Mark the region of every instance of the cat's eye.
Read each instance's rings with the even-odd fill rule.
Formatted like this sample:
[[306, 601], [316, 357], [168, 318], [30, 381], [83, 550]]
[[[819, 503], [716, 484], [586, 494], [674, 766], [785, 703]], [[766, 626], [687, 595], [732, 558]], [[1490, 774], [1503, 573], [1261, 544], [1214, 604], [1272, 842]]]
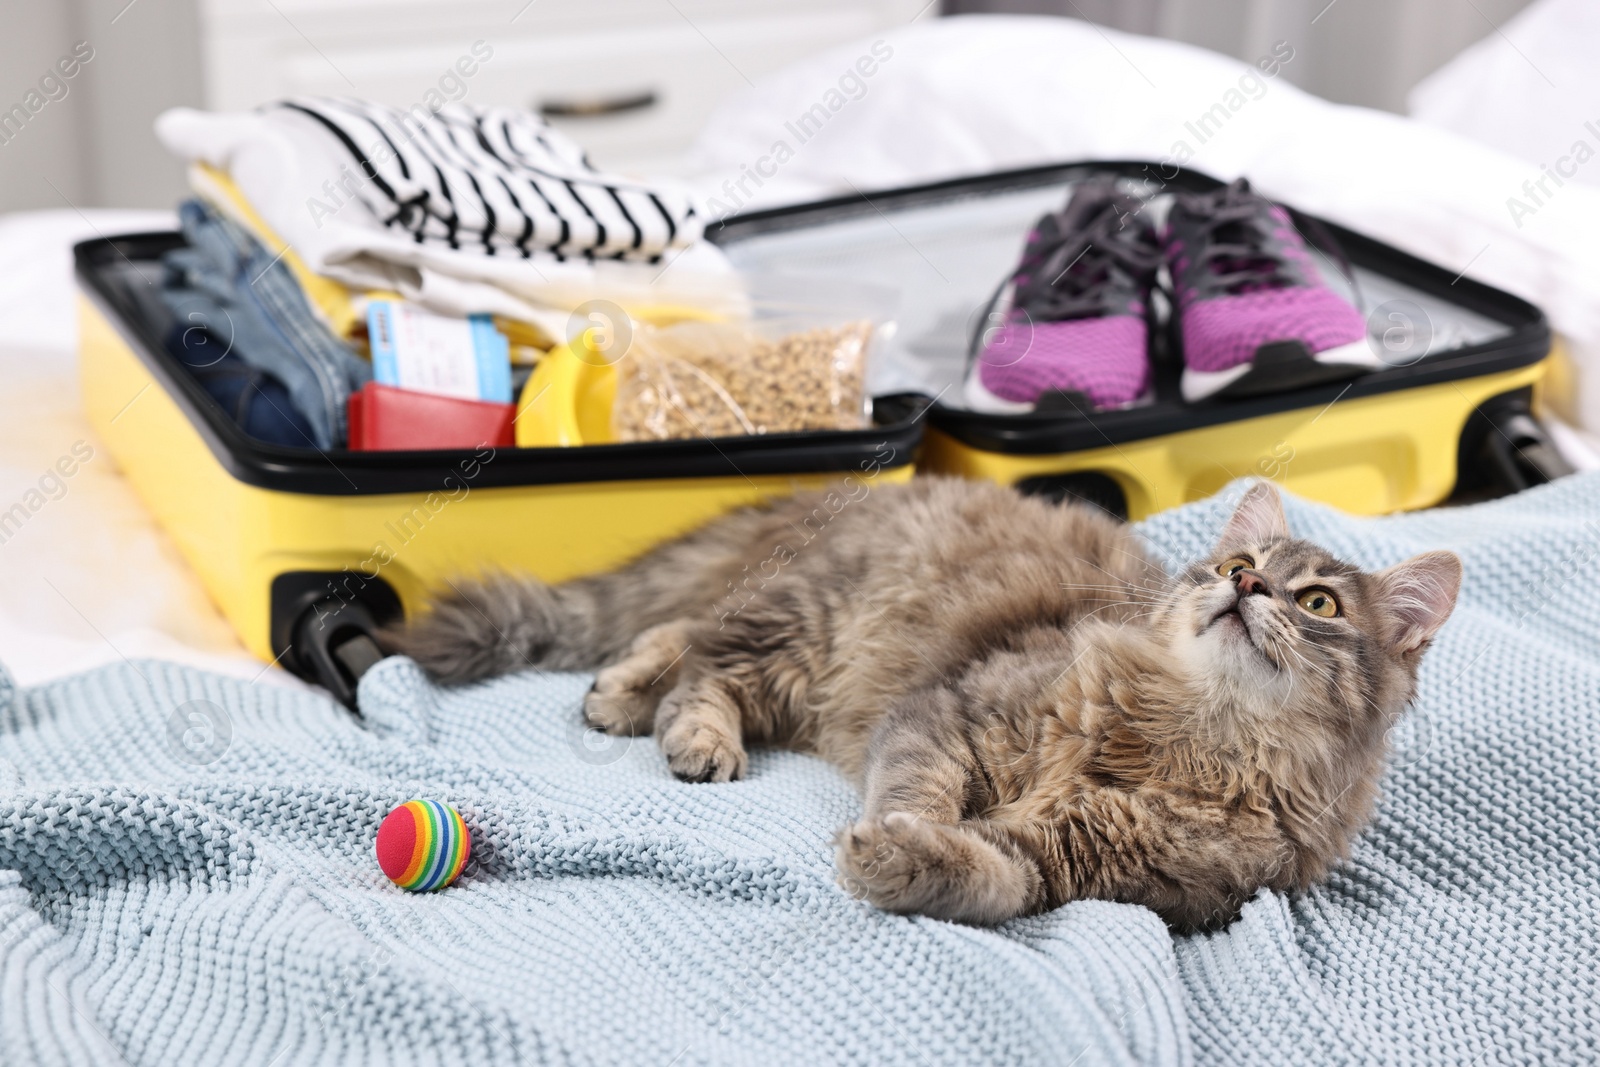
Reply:
[[1253, 560], [1244, 556], [1238, 556], [1228, 560], [1217, 567], [1217, 573], [1224, 577], [1232, 577], [1242, 570], [1255, 566]]
[[1311, 589], [1300, 594], [1297, 599], [1300, 606], [1312, 614], [1320, 617], [1329, 618], [1337, 616], [1339, 612], [1339, 604], [1332, 594], [1322, 589]]

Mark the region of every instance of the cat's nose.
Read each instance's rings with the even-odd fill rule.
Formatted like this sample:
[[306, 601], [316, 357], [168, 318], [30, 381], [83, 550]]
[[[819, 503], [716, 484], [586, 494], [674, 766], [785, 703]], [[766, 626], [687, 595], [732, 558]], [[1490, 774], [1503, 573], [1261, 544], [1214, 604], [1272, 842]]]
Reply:
[[1239, 598], [1253, 594], [1270, 595], [1270, 591], [1264, 578], [1256, 571], [1248, 569], [1243, 569], [1233, 576]]

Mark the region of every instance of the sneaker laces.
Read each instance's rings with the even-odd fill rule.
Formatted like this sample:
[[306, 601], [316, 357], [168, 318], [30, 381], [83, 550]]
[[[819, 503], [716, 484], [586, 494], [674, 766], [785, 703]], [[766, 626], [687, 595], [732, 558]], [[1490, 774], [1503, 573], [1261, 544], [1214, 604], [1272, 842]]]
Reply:
[[1055, 321], [1099, 316], [1108, 311], [1104, 289], [1121, 274], [1137, 280], [1153, 276], [1162, 262], [1162, 253], [1154, 241], [1140, 241], [1138, 231], [1130, 227], [1120, 199], [1112, 199], [1099, 209], [1085, 225], [1073, 227], [1031, 251], [1043, 254], [1043, 260], [1025, 284], [1019, 284], [1013, 303], [1038, 321]]
[[[1225, 227], [1234, 227], [1226, 236], [1232, 240], [1213, 240], [1198, 254], [1197, 263], [1211, 267], [1211, 281], [1231, 294], [1286, 287], [1298, 282], [1294, 269], [1286, 260], [1251, 239], [1257, 235], [1262, 204], [1271, 203], [1252, 190], [1247, 179], [1239, 178], [1216, 192], [1191, 197], [1185, 206], [1191, 213], [1207, 217], [1200, 230], [1204, 234], [1218, 234]], [[1354, 306], [1364, 307], [1359, 280], [1341, 245], [1320, 221], [1303, 217], [1304, 225], [1318, 238], [1315, 244], [1301, 236], [1307, 247], [1322, 250], [1329, 254], [1351, 288]]]
[[1246, 179], [1241, 178], [1216, 192], [1190, 197], [1185, 205], [1186, 211], [1200, 218], [1200, 233], [1211, 239], [1193, 253], [1196, 264], [1209, 271], [1210, 281], [1224, 291], [1235, 294], [1265, 289], [1283, 288], [1296, 283], [1297, 275], [1290, 263], [1263, 245], [1259, 227], [1265, 201], [1251, 190]]
[[[1102, 316], [1109, 310], [1104, 291], [1119, 271], [1153, 284], [1164, 255], [1151, 232], [1130, 227], [1128, 219], [1144, 208], [1138, 199], [1117, 193], [1108, 184], [1098, 189], [1080, 189], [1062, 210], [1042, 220], [1016, 274], [1001, 281], [989, 297], [968, 338], [968, 364], [976, 359], [993, 324], [995, 311], [1008, 287], [1016, 283], [1010, 306], [1021, 309], [1034, 321], [1059, 321]], [[1083, 205], [1098, 199], [1104, 202], [1084, 217]]]

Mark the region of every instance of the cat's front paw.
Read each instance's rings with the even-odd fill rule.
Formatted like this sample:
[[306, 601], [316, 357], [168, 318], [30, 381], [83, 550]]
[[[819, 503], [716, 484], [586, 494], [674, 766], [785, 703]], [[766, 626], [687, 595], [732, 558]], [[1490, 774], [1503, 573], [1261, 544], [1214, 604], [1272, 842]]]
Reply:
[[584, 718], [589, 725], [606, 733], [617, 736], [637, 736], [652, 732], [656, 701], [651, 694], [629, 689], [607, 688], [602, 685], [604, 674], [584, 697], [583, 708]]

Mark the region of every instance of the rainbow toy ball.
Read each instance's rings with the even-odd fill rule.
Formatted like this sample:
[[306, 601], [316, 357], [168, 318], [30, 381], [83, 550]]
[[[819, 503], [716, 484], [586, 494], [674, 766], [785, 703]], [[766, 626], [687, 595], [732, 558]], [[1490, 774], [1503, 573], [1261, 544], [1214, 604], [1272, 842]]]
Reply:
[[376, 837], [376, 855], [383, 873], [398, 886], [411, 892], [425, 892], [446, 887], [456, 880], [466, 863], [471, 849], [470, 835], [460, 815], [449, 805], [429, 800], [411, 800], [390, 811], [381, 824]]

